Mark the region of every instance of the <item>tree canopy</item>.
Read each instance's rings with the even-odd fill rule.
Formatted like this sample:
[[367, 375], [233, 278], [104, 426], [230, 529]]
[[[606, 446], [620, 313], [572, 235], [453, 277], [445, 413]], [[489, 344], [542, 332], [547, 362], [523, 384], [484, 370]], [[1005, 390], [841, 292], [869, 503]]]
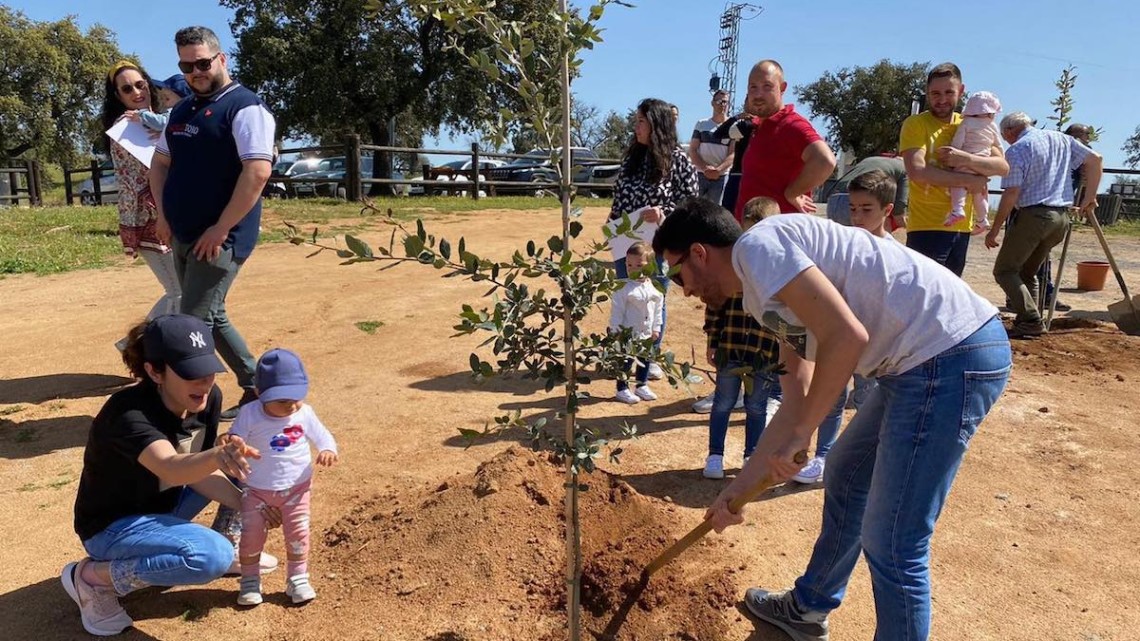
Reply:
[[826, 118], [828, 141], [833, 148], [851, 151], [859, 159], [896, 149], [902, 121], [909, 115], [912, 99], [924, 94], [929, 62], [897, 63], [884, 59], [869, 67], [842, 68], [835, 72], [826, 72], [817, 80], [809, 84], [796, 87], [794, 91], [799, 101], [808, 105], [812, 116]]
[[[496, 117], [500, 109], [517, 107], [514, 97], [474, 68], [460, 52], [449, 47], [444, 23], [432, 17], [417, 18], [404, 2], [351, 0], [220, 0], [235, 12], [231, 27], [237, 43], [235, 75], [264, 99], [277, 118], [280, 136], [290, 138], [338, 139], [354, 132], [371, 144], [389, 144], [387, 122], [396, 117], [403, 143], [418, 143], [419, 137], [445, 128], [463, 134]], [[541, 25], [541, 18], [555, 6], [554, 0], [505, 0], [495, 9], [507, 19]], [[460, 44], [468, 52], [492, 46], [480, 33], [464, 35]], [[555, 32], [536, 27], [536, 33], [527, 34], [541, 43]]]
[[1122, 147], [1122, 151], [1126, 154], [1125, 165], [1135, 169], [1140, 162], [1140, 127], [1139, 125], [1130, 137], [1126, 139]]
[[71, 164], [90, 151], [93, 135], [93, 123], [101, 106], [105, 73], [115, 61], [123, 57], [110, 30], [100, 25], [93, 26], [84, 33], [72, 17], [50, 22], [34, 22], [21, 13], [0, 4], [0, 60], [4, 60], [4, 72], [0, 74], [0, 161], [22, 156], [63, 164]]

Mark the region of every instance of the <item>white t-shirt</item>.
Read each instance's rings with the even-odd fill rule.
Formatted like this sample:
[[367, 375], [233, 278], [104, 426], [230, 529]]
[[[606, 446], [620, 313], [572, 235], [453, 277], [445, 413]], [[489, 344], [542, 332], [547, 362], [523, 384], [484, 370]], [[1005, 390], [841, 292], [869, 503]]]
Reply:
[[854, 371], [867, 377], [900, 374], [924, 362], [964, 340], [997, 314], [997, 309], [946, 268], [890, 239], [876, 237], [862, 229], [847, 227], [828, 220], [805, 214], [787, 214], [768, 218], [755, 225], [737, 241], [732, 254], [734, 268], [743, 283], [744, 307], [748, 312], [795, 347], [807, 360], [815, 360], [815, 342], [794, 313], [772, 297], [803, 271], [815, 265], [837, 289], [869, 334], [869, 342]]
[[724, 161], [729, 152], [728, 143], [711, 135], [721, 125], [711, 118], [698, 121], [695, 125], [692, 138], [699, 140], [698, 154], [707, 165], [715, 167]]
[[312, 459], [310, 449], [310, 442], [320, 451], [337, 451], [336, 441], [308, 404], [303, 404], [297, 412], [287, 417], [281, 418], [266, 414], [261, 403], [255, 401], [243, 405], [230, 429], [229, 434], [241, 437], [248, 445], [257, 449], [261, 455], [260, 459], [249, 459], [250, 471], [246, 482], [251, 487], [262, 490], [277, 491], [286, 490], [310, 478], [312, 473]]

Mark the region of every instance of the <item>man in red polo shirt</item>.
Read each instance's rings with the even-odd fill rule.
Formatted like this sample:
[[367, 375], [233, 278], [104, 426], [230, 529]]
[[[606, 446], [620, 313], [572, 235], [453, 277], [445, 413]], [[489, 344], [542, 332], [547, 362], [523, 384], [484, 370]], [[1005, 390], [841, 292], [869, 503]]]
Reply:
[[746, 111], [757, 117], [752, 120], [753, 132], [743, 162], [741, 183], [734, 214], [741, 221], [744, 204], [754, 197], [765, 196], [776, 200], [782, 213], [816, 211], [810, 193], [830, 177], [835, 167], [835, 158], [828, 146], [806, 118], [795, 112], [792, 104], [783, 104], [783, 95], [787, 88], [781, 65], [773, 60], [762, 60], [753, 67], [749, 75]]

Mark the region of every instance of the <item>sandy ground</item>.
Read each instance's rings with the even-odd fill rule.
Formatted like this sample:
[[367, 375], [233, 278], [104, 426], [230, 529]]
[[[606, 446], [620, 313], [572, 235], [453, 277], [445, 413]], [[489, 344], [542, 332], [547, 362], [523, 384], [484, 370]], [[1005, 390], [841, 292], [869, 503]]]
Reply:
[[[493, 415], [518, 409], [528, 416], [552, 416], [561, 400], [519, 380], [471, 384], [466, 361], [479, 340], [449, 337], [462, 302], [479, 303], [482, 287], [411, 265], [381, 272], [366, 264], [342, 268], [330, 254], [306, 260], [301, 248], [278, 244], [259, 247], [229, 296], [231, 316], [256, 353], [277, 345], [301, 352], [313, 378], [310, 401], [341, 442], [342, 464], [316, 476], [312, 570], [319, 599], [302, 609], [284, 605], [280, 572], [266, 579], [267, 604], [244, 612], [233, 606], [237, 581], [131, 595], [125, 605], [138, 624], [123, 639], [201, 638], [477, 640], [558, 637], [558, 597], [534, 605], [513, 589], [528, 576], [546, 586], [557, 564], [523, 555], [530, 538], [520, 523], [509, 520], [517, 504], [445, 515], [467, 535], [440, 537], [431, 524], [446, 522], [428, 500], [447, 479], [466, 479], [483, 463], [519, 441], [520, 435], [505, 435], [465, 449], [456, 427], [481, 428]], [[1008, 391], [976, 436], [933, 540], [934, 639], [1013, 639], [1119, 641], [1137, 638], [1140, 573], [1140, 493], [1134, 460], [1140, 339], [1121, 335], [1113, 326], [1072, 323], [1044, 339], [1017, 344], [1015, 370]], [[58, 569], [83, 553], [71, 527], [71, 512], [88, 426], [108, 393], [128, 382], [112, 345], [159, 293], [146, 267], [127, 266], [46, 277], [19, 276], [0, 279], [0, 492], [4, 502], [0, 613], [5, 639], [86, 639], [76, 609], [58, 584]], [[687, 391], [658, 386], [659, 401], [630, 407], [606, 401], [612, 384], [601, 380], [590, 386], [597, 398], [584, 404], [582, 418], [604, 428], [635, 421], [644, 436], [628, 446], [621, 465], [604, 465], [658, 513], [658, 524], [677, 537], [695, 525], [722, 483], [700, 479], [707, 437], [706, 418], [688, 411], [694, 395], [712, 390], [707, 382]], [[750, 509], [747, 524], [690, 551], [680, 562], [682, 585], [712, 585], [703, 578], [721, 568], [738, 596], [748, 585], [789, 586], [805, 563], [819, 525], [822, 490], [797, 486], [780, 489]], [[455, 241], [462, 234], [473, 251], [504, 257], [531, 238], [544, 239], [558, 229], [556, 213], [489, 212], [435, 218], [430, 230]], [[871, 638], [875, 619], [866, 567], [859, 563], [843, 607], [832, 615], [833, 641]], [[703, 352], [700, 304], [671, 292], [667, 346], [683, 357]], [[716, 639], [782, 640], [776, 629], [752, 622], [732, 607], [718, 606], [724, 621], [698, 629]], [[1069, 292], [1075, 277], [1070, 267], [1061, 292], [1076, 317], [1106, 320], [1105, 305], [1120, 297], [1111, 278], [1104, 292]], [[1000, 305], [1002, 295], [989, 274], [994, 254], [975, 242], [966, 278], [981, 293]], [[1127, 279], [1140, 289], [1140, 241], [1114, 240]], [[333, 544], [346, 524], [372, 520], [379, 530], [359, 546]], [[1070, 260], [1102, 258], [1094, 236], [1085, 230], [1075, 235]], [[737, 468], [743, 430], [731, 430], [726, 464]], [[396, 531], [394, 509], [429, 524]], [[434, 578], [412, 581], [424, 563], [433, 563]], [[232, 376], [219, 379], [228, 399], [238, 393]], [[373, 335], [355, 328], [357, 321], [383, 322]], [[479, 570], [493, 557], [506, 565], [492, 573]], [[600, 224], [605, 212], [592, 208], [585, 217]], [[272, 536], [269, 551], [282, 553], [280, 536]], [[363, 236], [384, 243], [388, 234], [374, 231]]]

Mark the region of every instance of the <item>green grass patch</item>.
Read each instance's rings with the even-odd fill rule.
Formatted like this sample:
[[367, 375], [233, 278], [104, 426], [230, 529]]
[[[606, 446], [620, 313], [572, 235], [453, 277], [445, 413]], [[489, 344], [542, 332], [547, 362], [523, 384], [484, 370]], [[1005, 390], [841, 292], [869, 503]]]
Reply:
[[378, 328], [382, 327], [386, 324], [382, 321], [376, 320], [369, 320], [367, 321], [359, 321], [354, 324], [357, 329], [369, 334], [375, 334]]
[[[118, 215], [114, 204], [97, 207], [62, 206], [0, 209], [0, 275], [30, 273], [45, 275], [83, 269], [103, 268], [124, 261], [118, 234]], [[556, 215], [561, 207], [556, 199], [525, 196], [483, 198], [477, 201], [468, 198], [439, 196], [435, 197], [403, 197], [379, 198], [373, 201], [378, 211], [365, 209], [362, 204], [329, 199], [265, 200], [261, 243], [285, 242], [287, 236], [282, 219], [309, 233], [316, 227], [322, 235], [363, 232], [380, 224], [375, 220], [390, 210], [395, 218], [406, 221], [425, 216], [459, 214], [488, 210], [507, 210]], [[610, 207], [609, 199], [578, 199], [577, 206]]]
[[1140, 220], [1128, 219], [1118, 219], [1115, 224], [1103, 228], [1106, 235], [1115, 236], [1123, 236], [1136, 238], [1140, 238]]
[[13, 405], [1, 408], [0, 409], [0, 416], [6, 416], [14, 414], [21, 411], [25, 408], [20, 405]]
[[17, 488], [17, 492], [27, 492], [36, 490], [39, 486], [34, 483], [27, 483]]
[[48, 483], [47, 487], [54, 489], [58, 489], [63, 487], [73, 482], [73, 479], [65, 478]]

